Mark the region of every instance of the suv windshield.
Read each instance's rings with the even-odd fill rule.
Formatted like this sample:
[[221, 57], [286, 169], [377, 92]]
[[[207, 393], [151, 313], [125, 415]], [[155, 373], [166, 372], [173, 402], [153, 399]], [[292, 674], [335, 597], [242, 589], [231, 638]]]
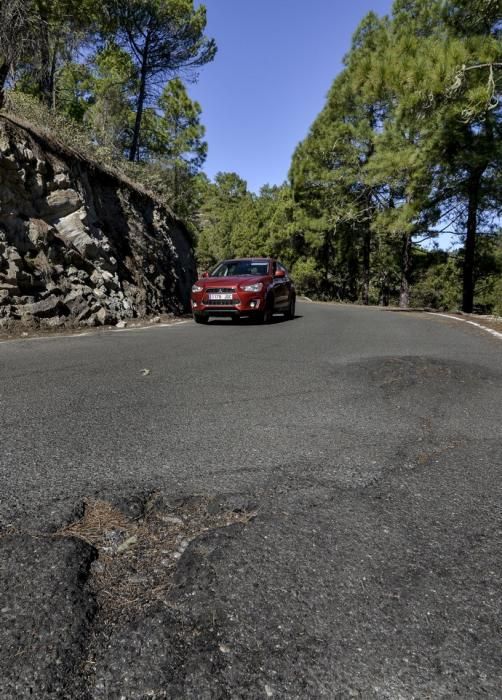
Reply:
[[211, 277], [244, 276], [250, 275], [254, 276], [267, 275], [269, 266], [268, 261], [258, 261], [235, 260], [231, 261], [225, 261], [219, 264], [211, 273]]

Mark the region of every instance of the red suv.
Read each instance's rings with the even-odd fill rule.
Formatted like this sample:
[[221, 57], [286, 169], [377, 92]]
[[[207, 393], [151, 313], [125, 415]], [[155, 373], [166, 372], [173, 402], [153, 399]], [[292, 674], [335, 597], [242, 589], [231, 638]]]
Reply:
[[284, 313], [287, 319], [294, 319], [296, 294], [294, 285], [283, 265], [272, 258], [243, 258], [222, 261], [210, 273], [206, 273], [192, 286], [191, 303], [194, 320], [198, 323], [207, 323], [210, 317], [229, 317], [236, 322], [242, 317], [254, 317], [258, 322], [269, 323], [274, 312]]

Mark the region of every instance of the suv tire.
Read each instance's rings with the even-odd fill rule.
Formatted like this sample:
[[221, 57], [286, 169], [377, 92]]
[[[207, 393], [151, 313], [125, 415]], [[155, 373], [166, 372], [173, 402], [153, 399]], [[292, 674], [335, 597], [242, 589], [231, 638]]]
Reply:
[[288, 309], [285, 315], [287, 320], [294, 320], [295, 316], [296, 301], [295, 297], [292, 297], [289, 303]]

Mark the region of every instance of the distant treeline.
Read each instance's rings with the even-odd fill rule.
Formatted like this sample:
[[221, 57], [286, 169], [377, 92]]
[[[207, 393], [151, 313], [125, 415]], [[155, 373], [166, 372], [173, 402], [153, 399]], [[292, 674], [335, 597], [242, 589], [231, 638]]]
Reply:
[[[279, 187], [264, 186], [259, 195], [252, 194], [237, 173], [221, 173], [211, 183], [201, 171], [207, 152], [200, 106], [189, 98], [183, 81], [215, 57], [216, 43], [205, 35], [206, 10], [192, 0], [0, 0], [0, 102], [7, 98], [8, 108], [53, 129], [80, 148], [88, 148], [94, 157], [109, 161], [153, 189], [188, 223], [196, 239], [200, 267], [208, 267], [223, 256], [273, 254], [290, 267], [302, 291], [319, 298], [502, 313], [502, 240], [500, 229], [502, 203], [502, 90], [502, 0], [395, 0], [390, 17], [365, 16], [355, 34], [341, 73], [334, 79], [325, 106], [293, 155], [288, 182]], [[451, 253], [433, 247], [453, 236], [458, 244]]]

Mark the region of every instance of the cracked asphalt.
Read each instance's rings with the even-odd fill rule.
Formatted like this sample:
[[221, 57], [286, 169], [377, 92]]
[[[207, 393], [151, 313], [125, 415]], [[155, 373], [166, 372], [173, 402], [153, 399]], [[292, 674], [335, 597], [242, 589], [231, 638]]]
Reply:
[[[444, 318], [345, 306], [301, 303], [294, 322], [277, 321], [269, 326], [220, 322], [204, 327], [193, 324], [66, 338], [23, 340], [0, 344], [0, 647], [0, 698], [7, 698], [314, 698], [500, 698], [502, 685], [501, 638], [502, 504], [502, 341], [472, 327]], [[108, 631], [100, 613], [94, 570], [100, 554], [90, 542], [53, 537], [56, 531], [81, 517], [84, 500], [109, 501], [131, 518], [142, 517], [150, 493], [163, 494], [159, 517], [175, 523], [182, 499], [200, 495], [230, 512], [257, 511], [248, 522], [200, 532], [183, 550], [164, 596], [143, 609], [125, 604], [119, 621]], [[134, 579], [149, 573], [130, 570]]]

